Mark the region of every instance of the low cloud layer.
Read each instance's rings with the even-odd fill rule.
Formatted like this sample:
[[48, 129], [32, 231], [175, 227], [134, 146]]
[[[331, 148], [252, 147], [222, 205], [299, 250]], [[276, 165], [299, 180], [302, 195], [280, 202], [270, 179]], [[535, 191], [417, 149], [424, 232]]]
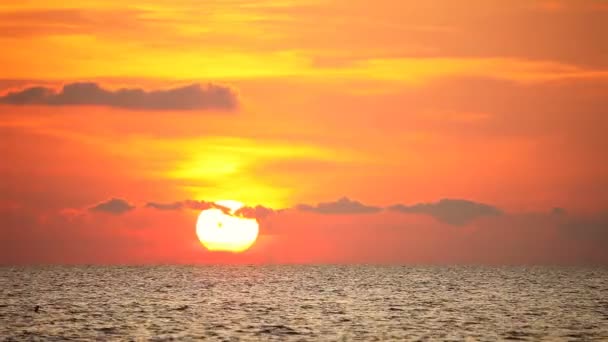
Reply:
[[430, 203], [421, 203], [410, 206], [399, 204], [388, 208], [391, 210], [405, 213], [424, 214], [430, 215], [441, 222], [457, 226], [464, 225], [479, 217], [486, 216], [496, 216], [502, 214], [501, 210], [493, 206], [481, 203], [460, 199], [442, 199], [438, 202]]
[[90, 211], [108, 213], [118, 215], [122, 214], [134, 209], [136, 207], [123, 199], [116, 198], [112, 198], [104, 202], [102, 202], [94, 206], [89, 208]]
[[[410, 264], [492, 264], [607, 265], [608, 215], [585, 215], [570, 213], [556, 215], [548, 211], [536, 213], [507, 213], [472, 222], [464, 229], [455, 229], [425, 214], [399, 214], [385, 210], [369, 215], [350, 214], [340, 215], [328, 215], [298, 210], [273, 210], [260, 206], [245, 208], [240, 215], [248, 217], [254, 212], [258, 219], [263, 214], [269, 215], [260, 221], [260, 235], [256, 244], [245, 253], [232, 255], [208, 252], [198, 244], [194, 228], [196, 219], [183, 203], [182, 211], [169, 209], [171, 202], [138, 210], [133, 209], [134, 205], [123, 199], [113, 198], [96, 205], [85, 212], [77, 210], [46, 211], [5, 203], [0, 206], [0, 220], [3, 224], [0, 242], [0, 264], [75, 263], [79, 264], [146, 263], [268, 263], [385, 263]], [[199, 205], [212, 205], [208, 202], [190, 201]], [[115, 214], [99, 215], [95, 211]], [[117, 215], [128, 211], [128, 215]]]
[[26, 88], [18, 91], [10, 92], [0, 98], [0, 103], [15, 105], [36, 105], [59, 106], [88, 105], [103, 106], [141, 110], [231, 110], [236, 108], [238, 104], [237, 96], [230, 88], [211, 84], [204, 86], [197, 84], [163, 90], [146, 91], [140, 88], [124, 88], [116, 90], [105, 89], [96, 83], [89, 82], [66, 84], [59, 92], [52, 88], [39, 86]]
[[344, 197], [333, 202], [322, 202], [314, 206], [303, 204], [298, 205], [297, 209], [304, 211], [309, 211], [324, 214], [362, 214], [379, 212], [383, 208], [365, 205], [357, 201], [351, 200], [346, 197]]
[[261, 220], [266, 218], [280, 211], [275, 210], [270, 208], [259, 205], [253, 207], [243, 207], [237, 210], [236, 214], [239, 215], [250, 218], [255, 218]]
[[[229, 211], [229, 209], [213, 202], [193, 200], [186, 200], [180, 201], [166, 203], [156, 202], [149, 202], [144, 206], [147, 208], [165, 211], [175, 211], [184, 209], [199, 210], [204, 210], [214, 208], [226, 211]], [[234, 214], [238, 216], [242, 216], [250, 218], [255, 218], [260, 220], [278, 212], [279, 211], [260, 205], [255, 206], [245, 206], [237, 210]]]

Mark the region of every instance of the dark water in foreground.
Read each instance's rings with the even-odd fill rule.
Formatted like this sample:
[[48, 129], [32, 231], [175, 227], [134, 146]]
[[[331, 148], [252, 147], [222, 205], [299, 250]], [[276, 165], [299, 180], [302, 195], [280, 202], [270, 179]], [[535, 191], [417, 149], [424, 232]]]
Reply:
[[[540, 268], [325, 266], [161, 266], [157, 267], [88, 267], [0, 268], [0, 340], [54, 340], [77, 339], [114, 340], [193, 340], [198, 339], [227, 340], [308, 340], [319, 341], [342, 340], [507, 340], [608, 340], [608, 269]], [[39, 313], [33, 311], [35, 305], [41, 305]]]

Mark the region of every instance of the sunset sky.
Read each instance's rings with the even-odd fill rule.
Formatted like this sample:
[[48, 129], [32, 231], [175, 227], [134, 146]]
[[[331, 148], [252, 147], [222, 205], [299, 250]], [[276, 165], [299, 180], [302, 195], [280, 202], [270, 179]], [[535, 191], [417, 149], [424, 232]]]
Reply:
[[[412, 0], [181, 0], [85, 1], [79, 2], [3, 0], [0, 9], [0, 264], [95, 263], [388, 263], [415, 264], [608, 264], [608, 0], [543, 1], [519, 0], [416, 1]], [[233, 199], [247, 204], [246, 215], [257, 218], [261, 233], [252, 248], [240, 254], [211, 252], [202, 247], [195, 233], [196, 216], [213, 201]]]

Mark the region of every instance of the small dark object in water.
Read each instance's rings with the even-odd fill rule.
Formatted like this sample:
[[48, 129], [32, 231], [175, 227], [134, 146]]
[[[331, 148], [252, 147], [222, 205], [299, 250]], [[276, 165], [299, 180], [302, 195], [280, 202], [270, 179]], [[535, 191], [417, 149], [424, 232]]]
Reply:
[[34, 309], [34, 310], [37, 314], [39, 312], [40, 306], [38, 305], [36, 305]]
[[188, 305], [184, 305], [182, 306], [181, 306], [175, 309], [175, 310], [180, 311], [182, 311], [188, 309], [189, 306]]

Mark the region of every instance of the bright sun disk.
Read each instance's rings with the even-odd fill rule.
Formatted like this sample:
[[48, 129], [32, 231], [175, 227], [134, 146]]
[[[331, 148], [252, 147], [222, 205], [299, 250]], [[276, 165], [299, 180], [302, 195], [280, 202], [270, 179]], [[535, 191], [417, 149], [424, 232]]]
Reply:
[[238, 210], [244, 206], [241, 202], [230, 200], [222, 200], [214, 203], [220, 206], [229, 209], [229, 213], [217, 208], [212, 208], [201, 211], [196, 224], [196, 232], [200, 241], [208, 250], [213, 251], [243, 252], [252, 246], [256, 240], [259, 232], [258, 221], [254, 218], [248, 218], [234, 215]]

